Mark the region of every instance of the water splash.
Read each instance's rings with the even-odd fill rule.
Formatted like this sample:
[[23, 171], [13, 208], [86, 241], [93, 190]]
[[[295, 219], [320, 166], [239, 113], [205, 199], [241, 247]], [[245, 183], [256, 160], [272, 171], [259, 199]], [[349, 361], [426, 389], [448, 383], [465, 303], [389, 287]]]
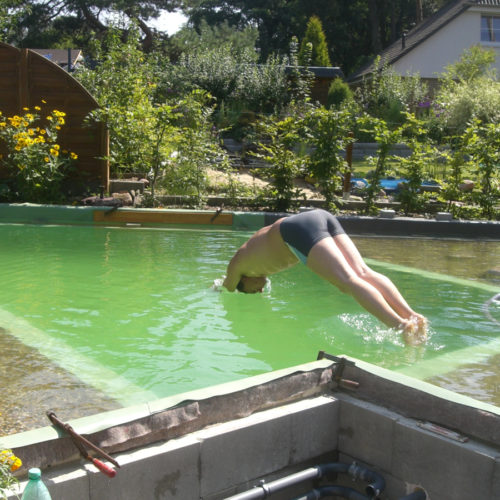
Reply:
[[212, 290], [216, 291], [217, 292], [222, 292], [223, 290], [223, 284], [226, 277], [227, 276], [223, 275], [221, 276], [223, 277], [214, 279], [212, 286], [211, 285]]
[[[400, 330], [393, 328], [389, 328], [380, 324], [374, 317], [368, 314], [356, 314], [344, 313], [339, 315], [339, 319], [361, 336], [365, 342], [376, 344], [389, 343], [399, 347], [412, 347], [406, 345]], [[435, 333], [429, 325], [427, 333], [427, 341], [422, 345], [432, 350], [437, 351], [442, 349], [444, 345], [436, 344], [431, 340]]]
[[496, 324], [500, 325], [500, 321], [493, 317], [492, 313], [500, 311], [500, 293], [498, 293], [483, 304], [483, 310], [488, 319]]

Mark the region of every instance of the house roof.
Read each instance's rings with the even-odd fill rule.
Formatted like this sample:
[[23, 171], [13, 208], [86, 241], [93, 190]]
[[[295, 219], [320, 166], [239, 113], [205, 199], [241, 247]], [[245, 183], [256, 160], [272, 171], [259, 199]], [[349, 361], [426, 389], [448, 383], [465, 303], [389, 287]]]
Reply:
[[62, 67], [66, 68], [68, 64], [68, 54], [71, 61], [72, 68], [77, 62], [82, 55], [82, 51], [79, 49], [30, 49]]
[[[397, 41], [392, 44], [380, 53], [381, 64], [392, 64], [408, 53], [435, 33], [440, 29], [465, 11], [474, 6], [491, 7], [500, 7], [500, 0], [454, 0], [444, 6], [434, 14], [420, 23], [414, 28]], [[348, 78], [349, 82], [354, 82], [371, 73], [374, 68], [374, 59]]]

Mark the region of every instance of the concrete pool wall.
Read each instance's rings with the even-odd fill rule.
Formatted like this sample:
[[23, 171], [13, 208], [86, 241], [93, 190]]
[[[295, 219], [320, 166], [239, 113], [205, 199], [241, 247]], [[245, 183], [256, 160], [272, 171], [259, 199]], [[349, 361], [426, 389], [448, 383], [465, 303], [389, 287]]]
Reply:
[[[427, 498], [440, 500], [495, 499], [500, 491], [500, 409], [348, 357], [327, 357], [314, 362], [135, 407], [72, 421], [71, 425], [114, 456], [121, 466], [115, 478], [109, 479], [91, 465], [78, 459], [76, 450], [68, 438], [59, 438], [55, 429], [49, 427], [7, 437], [3, 443], [25, 458], [24, 468], [39, 464], [53, 499], [126, 500], [146, 499], [219, 500], [316, 465], [335, 462], [356, 463], [383, 476], [387, 486], [380, 499], [399, 499], [419, 488], [426, 492]], [[341, 474], [316, 481], [308, 480], [272, 495], [277, 500], [295, 498], [322, 484], [342, 485], [363, 493], [368, 483]]]

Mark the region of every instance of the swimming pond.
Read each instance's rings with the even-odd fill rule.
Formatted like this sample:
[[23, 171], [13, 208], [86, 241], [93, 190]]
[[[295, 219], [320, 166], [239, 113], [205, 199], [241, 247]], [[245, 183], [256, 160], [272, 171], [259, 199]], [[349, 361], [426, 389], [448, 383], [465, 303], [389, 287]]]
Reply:
[[[498, 365], [500, 317], [496, 303], [490, 303], [487, 316], [484, 306], [500, 288], [488, 272], [500, 262], [500, 243], [414, 239], [353, 238], [372, 266], [391, 277], [415, 309], [430, 317], [431, 335], [426, 347], [412, 348], [404, 346], [398, 334], [384, 327], [353, 301], [300, 265], [273, 277], [270, 292], [251, 296], [215, 291], [210, 285], [223, 274], [229, 258], [252, 233], [200, 228], [168, 228], [162, 229], [11, 225], [0, 225], [2, 287], [0, 291], [0, 335], [2, 404], [0, 422], [1, 434], [46, 423], [45, 409], [54, 409], [61, 418], [71, 418], [217, 384], [314, 360], [320, 349], [333, 354], [347, 354], [381, 366], [416, 376], [498, 405], [500, 401]], [[456, 375], [467, 365], [467, 384]]]

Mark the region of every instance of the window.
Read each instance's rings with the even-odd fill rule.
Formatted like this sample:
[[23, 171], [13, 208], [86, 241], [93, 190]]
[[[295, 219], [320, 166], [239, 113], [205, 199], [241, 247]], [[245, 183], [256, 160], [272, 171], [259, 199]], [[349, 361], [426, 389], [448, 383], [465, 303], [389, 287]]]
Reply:
[[481, 16], [481, 42], [500, 42], [500, 17], [490, 16]]

